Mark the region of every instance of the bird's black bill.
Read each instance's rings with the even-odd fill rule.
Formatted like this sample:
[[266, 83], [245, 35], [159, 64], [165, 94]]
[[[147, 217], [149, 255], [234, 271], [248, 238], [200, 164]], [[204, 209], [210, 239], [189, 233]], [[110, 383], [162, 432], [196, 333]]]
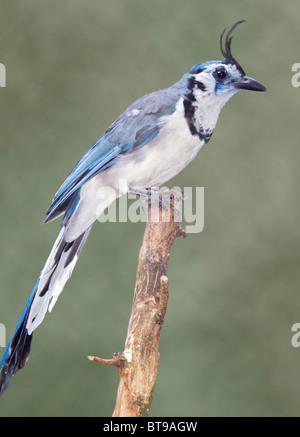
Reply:
[[242, 89], [246, 90], [259, 91], [265, 91], [267, 90], [265, 86], [263, 85], [258, 81], [254, 79], [247, 76], [245, 76], [239, 81], [237, 81], [233, 83], [234, 88], [242, 90]]

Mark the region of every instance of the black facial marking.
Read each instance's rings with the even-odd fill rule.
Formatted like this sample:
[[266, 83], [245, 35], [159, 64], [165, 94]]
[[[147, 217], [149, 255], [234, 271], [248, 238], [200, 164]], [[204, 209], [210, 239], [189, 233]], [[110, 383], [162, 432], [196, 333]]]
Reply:
[[196, 82], [195, 77], [193, 76], [191, 76], [188, 82], [188, 87], [187, 85], [188, 91], [186, 97], [189, 101], [193, 102], [197, 101], [196, 100], [194, 93], [194, 90]]
[[183, 102], [184, 108], [184, 114], [190, 131], [192, 135], [198, 135], [198, 137], [206, 142], [208, 142], [212, 134], [212, 131], [208, 129], [204, 130], [201, 126], [197, 131], [195, 124], [195, 112], [196, 108], [195, 105], [196, 99], [193, 91], [194, 91], [195, 87], [204, 91], [206, 90], [205, 85], [201, 82], [196, 80], [194, 76], [191, 76], [188, 83], [188, 91]]
[[192, 101], [188, 99], [185, 99], [183, 103], [184, 105], [184, 114], [191, 133], [192, 135], [196, 135], [197, 133], [196, 126], [195, 128], [194, 122], [194, 118], [195, 108]]
[[196, 84], [197, 88], [204, 92], [205, 90], [206, 92], [206, 88], [204, 84], [202, 83], [204, 82], [196, 81]]
[[204, 68], [199, 67], [193, 70], [192, 71], [193, 74], [198, 74], [204, 71]]

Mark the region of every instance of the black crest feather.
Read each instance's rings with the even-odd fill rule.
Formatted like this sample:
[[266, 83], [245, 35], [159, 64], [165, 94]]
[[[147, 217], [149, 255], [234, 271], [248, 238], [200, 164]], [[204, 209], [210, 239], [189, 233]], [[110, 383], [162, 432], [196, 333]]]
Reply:
[[225, 41], [224, 48], [223, 45], [223, 37], [226, 30], [225, 28], [223, 32], [222, 33], [220, 39], [220, 48], [222, 53], [224, 57], [224, 62], [230, 64], [234, 64], [240, 72], [244, 75], [245, 75], [245, 73], [243, 69], [233, 56], [231, 51], [231, 47], [232, 37], [231, 35], [234, 29], [240, 24], [244, 22], [245, 22], [245, 20], [241, 20], [237, 22], [236, 22], [228, 32], [226, 36]]

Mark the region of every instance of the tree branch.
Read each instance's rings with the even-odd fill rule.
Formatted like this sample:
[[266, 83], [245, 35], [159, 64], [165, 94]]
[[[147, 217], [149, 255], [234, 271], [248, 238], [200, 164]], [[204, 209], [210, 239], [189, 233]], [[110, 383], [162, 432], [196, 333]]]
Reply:
[[[158, 366], [159, 354], [158, 350], [161, 332], [167, 308], [168, 294], [168, 280], [166, 276], [172, 244], [177, 237], [185, 237], [186, 233], [179, 222], [174, 219], [173, 209], [163, 209], [153, 204], [149, 209], [147, 222], [142, 245], [140, 250], [133, 303], [124, 352], [118, 354], [114, 354], [114, 358], [108, 360], [95, 357], [87, 357], [91, 360], [107, 365], [113, 365], [119, 368], [120, 378], [116, 404], [113, 417], [139, 417], [148, 416], [151, 405]], [[177, 210], [180, 202], [176, 200], [173, 205]]]

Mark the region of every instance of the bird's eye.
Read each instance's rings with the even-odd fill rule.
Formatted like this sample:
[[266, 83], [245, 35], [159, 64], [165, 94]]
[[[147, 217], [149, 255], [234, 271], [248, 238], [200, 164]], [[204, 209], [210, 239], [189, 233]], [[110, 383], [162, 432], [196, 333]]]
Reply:
[[225, 69], [226, 68], [220, 67], [219, 68], [218, 67], [216, 71], [217, 77], [220, 79], [224, 79], [227, 75], [227, 73]]

